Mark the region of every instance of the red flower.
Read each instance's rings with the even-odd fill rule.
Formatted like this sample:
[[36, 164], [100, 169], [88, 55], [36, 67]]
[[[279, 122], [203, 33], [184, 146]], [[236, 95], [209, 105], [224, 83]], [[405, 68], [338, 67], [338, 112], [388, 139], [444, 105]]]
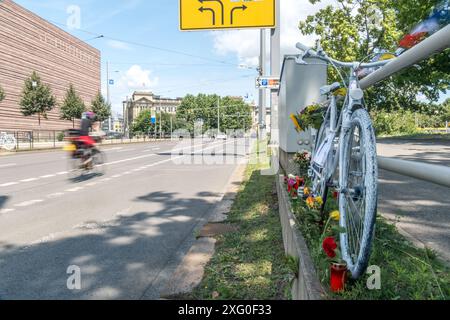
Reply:
[[334, 193], [333, 191], [333, 198], [337, 200], [339, 196], [339, 194], [336, 190]]
[[325, 239], [323, 243], [323, 248], [328, 257], [333, 258], [337, 257], [336, 256], [335, 250], [338, 248], [337, 244], [334, 238], [333, 237], [329, 237]]

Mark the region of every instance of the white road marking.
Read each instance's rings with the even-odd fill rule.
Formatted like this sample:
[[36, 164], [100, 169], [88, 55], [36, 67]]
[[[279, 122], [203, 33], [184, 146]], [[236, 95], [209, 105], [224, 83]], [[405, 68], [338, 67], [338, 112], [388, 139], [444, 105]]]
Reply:
[[7, 214], [15, 211], [15, 209], [2, 209], [1, 211], [0, 209], [0, 214]]
[[85, 185], [88, 187], [90, 187], [98, 185], [99, 182], [92, 182]]
[[66, 171], [62, 171], [64, 172], [60, 172], [55, 175], [65, 175], [69, 173]]
[[111, 177], [115, 179], [116, 178], [122, 177], [120, 176], [122, 175], [118, 174]]
[[55, 174], [49, 174], [51, 175], [46, 175], [39, 177], [43, 179], [51, 178], [57, 176]]
[[18, 182], [8, 182], [10, 183], [1, 184], [0, 187], [7, 187], [19, 184]]
[[75, 192], [79, 191], [83, 189], [83, 187], [77, 187], [70, 189], [66, 190], [66, 192]]
[[63, 193], [59, 192], [61, 193], [57, 193], [49, 194], [47, 197], [47, 198], [52, 199], [56, 198], [61, 197], [65, 194]]
[[36, 181], [39, 179], [37, 178], [28, 178], [30, 179], [21, 180], [21, 182], [31, 182]]
[[17, 207], [27, 207], [35, 204], [44, 202], [44, 200], [40, 200], [40, 199], [38, 200], [34, 200], [26, 201], [22, 203], [15, 205]]
[[0, 168], [6, 168], [16, 166], [18, 165], [15, 163], [11, 163], [9, 164], [0, 165]]

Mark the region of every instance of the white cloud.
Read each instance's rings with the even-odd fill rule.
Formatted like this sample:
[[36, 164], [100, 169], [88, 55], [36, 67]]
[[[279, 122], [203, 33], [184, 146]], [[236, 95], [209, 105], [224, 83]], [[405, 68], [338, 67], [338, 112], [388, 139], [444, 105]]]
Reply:
[[126, 71], [125, 75], [123, 75], [119, 81], [119, 87], [125, 89], [129, 91], [134, 90], [139, 90], [148, 89], [155, 86], [159, 83], [159, 77], [151, 77], [152, 71], [143, 69], [140, 65], [134, 65]]
[[[331, 4], [335, 4], [335, 0], [323, 0], [318, 4], [313, 5], [307, 0], [281, 0], [281, 51], [282, 55], [286, 54], [299, 53], [295, 48], [295, 43], [300, 42], [313, 46], [315, 38], [312, 36], [303, 36], [298, 28], [299, 21], [304, 20], [307, 16], [315, 13], [322, 8]], [[223, 55], [230, 54], [236, 54], [240, 63], [252, 66], [258, 66], [259, 57], [259, 30], [235, 30], [231, 31], [219, 31], [210, 33], [214, 36], [214, 46], [216, 53]]]
[[113, 40], [108, 40], [107, 43], [108, 46], [114, 49], [125, 50], [129, 51], [131, 48], [128, 44], [121, 41]]

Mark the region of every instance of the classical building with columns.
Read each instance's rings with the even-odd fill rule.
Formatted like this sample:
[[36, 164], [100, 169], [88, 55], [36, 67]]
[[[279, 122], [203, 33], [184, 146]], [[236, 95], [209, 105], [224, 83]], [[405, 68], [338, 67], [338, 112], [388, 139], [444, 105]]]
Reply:
[[182, 98], [165, 98], [148, 91], [135, 91], [130, 99], [127, 98], [127, 100], [123, 102], [124, 128], [125, 134], [129, 131], [130, 126], [132, 125], [134, 121], [140, 114], [142, 112], [146, 110], [154, 111], [156, 113], [162, 112], [165, 113], [176, 114], [178, 108], [182, 102]]

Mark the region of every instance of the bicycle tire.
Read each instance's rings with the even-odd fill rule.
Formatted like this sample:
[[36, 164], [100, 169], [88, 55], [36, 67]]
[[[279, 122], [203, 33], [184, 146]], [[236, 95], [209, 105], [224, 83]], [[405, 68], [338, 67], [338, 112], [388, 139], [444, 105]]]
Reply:
[[[378, 169], [375, 134], [369, 114], [365, 109], [358, 109], [352, 114], [350, 129], [344, 136], [342, 141], [343, 153], [341, 158], [340, 171], [342, 175], [341, 182], [341, 191], [339, 196], [340, 222], [341, 227], [345, 228], [346, 232], [341, 234], [340, 241], [343, 258], [347, 263], [353, 279], [359, 279], [366, 270], [370, 259], [377, 213], [378, 185]], [[351, 171], [353, 165], [357, 167], [358, 160], [361, 168], [360, 177], [358, 171]], [[355, 142], [360, 146], [355, 148]], [[359, 203], [359, 211], [357, 205]]]
[[100, 175], [104, 175], [105, 171], [106, 156], [105, 155], [103, 152], [97, 149], [95, 149], [94, 148], [92, 157], [93, 159], [93, 172], [96, 174]]

